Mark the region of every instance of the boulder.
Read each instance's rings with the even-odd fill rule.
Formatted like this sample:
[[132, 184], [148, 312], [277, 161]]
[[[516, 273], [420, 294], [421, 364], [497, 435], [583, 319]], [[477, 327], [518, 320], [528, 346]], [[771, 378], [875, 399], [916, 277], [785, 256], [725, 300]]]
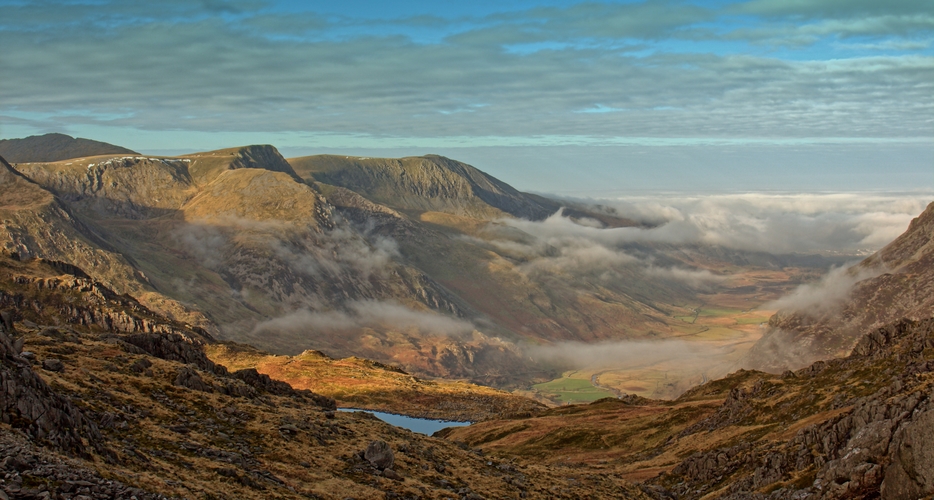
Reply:
[[391, 469], [394, 463], [394, 455], [389, 445], [385, 441], [377, 440], [370, 443], [364, 452], [364, 458], [368, 461], [375, 467], [381, 470], [387, 469]]
[[48, 371], [59, 372], [64, 372], [64, 365], [60, 359], [54, 358], [47, 358], [42, 361], [42, 368]]

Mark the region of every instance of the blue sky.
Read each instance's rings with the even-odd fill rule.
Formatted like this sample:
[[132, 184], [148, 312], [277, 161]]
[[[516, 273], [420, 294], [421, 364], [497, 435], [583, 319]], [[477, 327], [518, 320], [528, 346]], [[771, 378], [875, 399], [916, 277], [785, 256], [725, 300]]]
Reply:
[[927, 0], [808, 0], [579, 2], [569, 1], [379, 2], [362, 0], [338, 2], [179, 0], [143, 3], [100, 0], [75, 2], [0, 0], [0, 139], [55, 131], [119, 144], [142, 151], [176, 153], [252, 143], [272, 143], [289, 156], [324, 152], [367, 155], [443, 154], [475, 164], [522, 189], [575, 194], [635, 190], [934, 190], [934, 2]]

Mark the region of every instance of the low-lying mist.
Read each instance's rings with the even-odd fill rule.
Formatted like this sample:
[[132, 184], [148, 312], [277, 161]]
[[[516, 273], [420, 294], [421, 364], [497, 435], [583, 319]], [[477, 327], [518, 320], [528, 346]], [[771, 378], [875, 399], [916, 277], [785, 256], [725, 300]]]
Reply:
[[258, 323], [254, 329], [254, 334], [267, 331], [290, 332], [336, 331], [381, 326], [405, 330], [416, 329], [422, 334], [441, 335], [457, 335], [470, 333], [476, 328], [471, 322], [429, 311], [418, 311], [390, 301], [365, 300], [349, 301], [343, 310], [317, 311], [302, 309], [290, 312], [279, 317]]
[[682, 361], [705, 359], [715, 362], [714, 358], [725, 353], [725, 349], [695, 342], [673, 339], [667, 340], [626, 340], [594, 343], [572, 342], [563, 342], [546, 346], [534, 346], [526, 349], [527, 354], [535, 361], [553, 364], [573, 369], [631, 369], [649, 367], [664, 361]]

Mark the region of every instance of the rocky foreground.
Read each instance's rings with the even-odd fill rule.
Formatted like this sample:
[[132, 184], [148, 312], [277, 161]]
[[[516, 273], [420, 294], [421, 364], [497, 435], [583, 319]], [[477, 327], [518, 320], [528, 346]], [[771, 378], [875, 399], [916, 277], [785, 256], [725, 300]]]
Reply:
[[116, 294], [71, 266], [40, 260], [21, 261], [8, 255], [0, 255], [0, 384], [0, 498], [328, 498], [648, 498], [640, 490], [615, 475], [572, 470], [488, 457], [479, 450], [390, 426], [365, 413], [336, 413], [334, 400], [306, 390], [298, 390], [250, 369], [233, 371], [208, 359], [203, 350], [210, 337], [195, 329], [153, 313], [128, 296]]
[[819, 362], [800, 370], [777, 375], [742, 370], [722, 379], [704, 384], [669, 402], [630, 398], [598, 401], [590, 405], [552, 409], [533, 418], [483, 422], [469, 427], [443, 430], [445, 437], [480, 447], [499, 457], [517, 457], [586, 468], [604, 473], [614, 471], [630, 479], [644, 481], [644, 488], [658, 498], [789, 499], [919, 499], [934, 494], [934, 388], [934, 318], [922, 321], [904, 320], [880, 328], [863, 337], [849, 357]]

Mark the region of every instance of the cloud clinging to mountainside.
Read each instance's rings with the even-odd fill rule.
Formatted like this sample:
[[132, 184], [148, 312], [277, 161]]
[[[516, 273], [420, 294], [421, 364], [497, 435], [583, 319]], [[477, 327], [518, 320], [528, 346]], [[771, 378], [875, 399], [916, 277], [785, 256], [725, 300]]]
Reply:
[[298, 332], [310, 335], [322, 331], [329, 332], [358, 329], [365, 327], [382, 327], [403, 330], [414, 329], [425, 335], [454, 335], [471, 333], [476, 327], [468, 321], [444, 315], [436, 312], [415, 310], [391, 301], [364, 300], [348, 301], [344, 310], [314, 311], [307, 309], [299, 309], [259, 323], [254, 328], [255, 332], [271, 331], [276, 332]]

